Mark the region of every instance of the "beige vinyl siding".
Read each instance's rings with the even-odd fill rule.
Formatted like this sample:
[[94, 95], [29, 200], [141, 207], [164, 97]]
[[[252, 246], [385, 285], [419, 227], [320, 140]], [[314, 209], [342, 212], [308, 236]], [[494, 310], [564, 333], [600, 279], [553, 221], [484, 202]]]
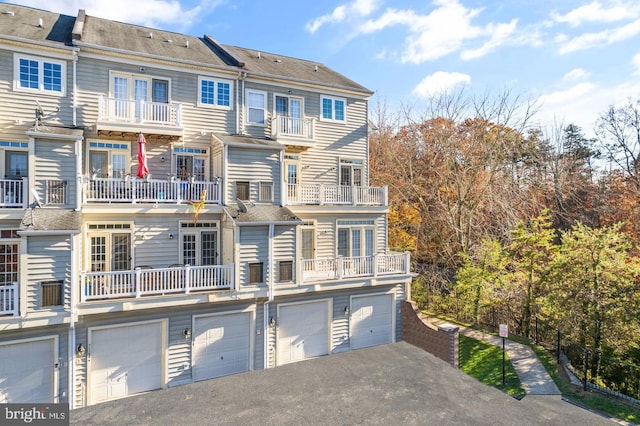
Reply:
[[394, 290], [395, 294], [395, 314], [396, 318], [395, 325], [395, 335], [396, 341], [402, 340], [402, 322], [401, 317], [402, 301], [404, 301], [406, 297], [405, 290], [405, 284], [400, 283], [396, 285]]
[[46, 181], [66, 181], [66, 197], [65, 204], [55, 205], [50, 206], [69, 207], [75, 205], [77, 187], [76, 176], [76, 160], [74, 143], [42, 140], [38, 139], [35, 146], [35, 188], [44, 203], [46, 199]]
[[132, 74], [153, 78], [165, 79], [170, 80], [170, 102], [182, 104], [183, 126], [185, 130], [184, 141], [201, 141], [206, 143], [211, 141], [210, 132], [236, 133], [235, 88], [236, 83], [234, 75], [221, 75], [213, 78], [218, 78], [230, 81], [234, 87], [234, 102], [231, 109], [215, 108], [205, 108], [197, 106], [198, 86], [198, 72], [194, 70], [187, 70], [180, 72], [145, 65], [144, 73], [140, 73], [140, 65], [135, 63], [129, 64], [115, 62], [107, 60], [84, 57], [81, 51], [77, 72], [78, 98], [78, 120], [82, 123], [95, 123], [98, 112], [98, 101], [100, 93], [109, 97], [110, 83], [110, 71]]
[[285, 225], [275, 226], [273, 247], [274, 253], [273, 265], [276, 282], [282, 281], [278, 275], [279, 273], [279, 261], [293, 261], [293, 269], [292, 274], [294, 281], [296, 276], [296, 264], [295, 260], [296, 256], [296, 230], [295, 226]]
[[[17, 141], [27, 141], [26, 131], [34, 125], [35, 119], [36, 98], [40, 103], [45, 114], [42, 121], [44, 123], [72, 125], [72, 107], [71, 94], [73, 89], [72, 70], [72, 61], [66, 61], [66, 68], [65, 93], [64, 97], [43, 93], [36, 93], [14, 90], [14, 53], [6, 50], [0, 50], [0, 90], [2, 101], [0, 105], [0, 116], [2, 120], [0, 124], [0, 140]], [[42, 58], [50, 58], [57, 61], [61, 61], [58, 57], [52, 58], [46, 54], [30, 53], [23, 56]]]
[[192, 331], [192, 316], [187, 313], [177, 313], [169, 318], [168, 337], [167, 381], [167, 386], [170, 387], [191, 383], [192, 381], [192, 355], [191, 351], [192, 345], [192, 340], [185, 338], [184, 331], [187, 328]]
[[332, 315], [333, 315], [331, 340], [331, 353], [337, 353], [349, 351], [350, 347], [349, 338], [349, 316], [344, 314], [344, 307], [350, 305], [350, 294], [342, 293], [333, 297], [333, 310]]
[[268, 226], [242, 226], [239, 228], [240, 236], [239, 259], [239, 268], [240, 270], [238, 279], [240, 285], [248, 285], [249, 281], [249, 263], [258, 262], [263, 262], [263, 282], [267, 282], [269, 273], [268, 244]]
[[48, 307], [44, 309], [68, 310], [70, 306], [69, 291], [69, 284], [66, 279], [71, 257], [69, 236], [30, 236], [27, 240], [27, 280], [28, 284], [27, 291], [27, 310], [30, 311], [43, 309], [41, 307], [41, 282], [46, 281], [63, 280], [64, 286], [63, 307]]
[[232, 202], [236, 200], [236, 192], [235, 183], [238, 181], [250, 181], [251, 201], [258, 202], [258, 194], [259, 182], [263, 181], [272, 182], [273, 186], [274, 204], [279, 204], [280, 198], [280, 170], [279, 151], [255, 149], [247, 149], [230, 147], [228, 151], [229, 158], [227, 190], [228, 198]]

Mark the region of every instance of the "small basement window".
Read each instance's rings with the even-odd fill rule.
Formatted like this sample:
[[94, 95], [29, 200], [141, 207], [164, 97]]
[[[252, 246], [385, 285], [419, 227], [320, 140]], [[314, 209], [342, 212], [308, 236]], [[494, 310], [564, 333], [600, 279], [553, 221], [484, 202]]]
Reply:
[[249, 284], [258, 284], [263, 282], [263, 263], [261, 262], [249, 263]]
[[63, 280], [56, 280], [54, 281], [45, 281], [41, 283], [41, 307], [61, 306], [63, 304], [62, 300], [63, 290]]

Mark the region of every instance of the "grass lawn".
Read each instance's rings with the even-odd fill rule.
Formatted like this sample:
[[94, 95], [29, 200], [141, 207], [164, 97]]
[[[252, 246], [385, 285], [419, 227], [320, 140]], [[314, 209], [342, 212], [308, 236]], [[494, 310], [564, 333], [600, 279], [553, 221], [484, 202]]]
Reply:
[[502, 348], [461, 335], [459, 337], [459, 365], [461, 370], [467, 374], [485, 384], [499, 389], [516, 398], [523, 398], [526, 394], [514, 369], [507, 355], [505, 353], [505, 386], [502, 385]]

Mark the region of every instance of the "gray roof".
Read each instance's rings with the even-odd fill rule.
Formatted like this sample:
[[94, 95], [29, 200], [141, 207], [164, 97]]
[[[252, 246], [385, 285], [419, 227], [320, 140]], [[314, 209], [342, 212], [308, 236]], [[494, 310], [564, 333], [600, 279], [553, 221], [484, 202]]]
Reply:
[[[56, 44], [71, 45], [71, 33], [76, 18], [72, 16], [63, 15], [29, 7], [19, 6], [11, 4], [0, 3], [0, 34], [13, 37], [41, 42], [48, 42]], [[42, 26], [39, 26], [40, 20], [42, 18]]]
[[27, 209], [21, 223], [21, 229], [31, 231], [81, 231], [81, 212], [69, 210], [46, 208], [41, 208]]
[[256, 204], [245, 201], [239, 202], [237, 206], [230, 205], [225, 207], [227, 211], [235, 220], [239, 224], [248, 224], [258, 222], [263, 223], [284, 222], [294, 224], [303, 223], [292, 211], [287, 208], [274, 205], [264, 204]]
[[213, 136], [217, 139], [224, 144], [244, 144], [251, 145], [257, 148], [261, 147], [284, 148], [284, 146], [272, 139], [266, 138], [259, 138], [251, 137], [243, 135], [229, 135], [214, 133]]

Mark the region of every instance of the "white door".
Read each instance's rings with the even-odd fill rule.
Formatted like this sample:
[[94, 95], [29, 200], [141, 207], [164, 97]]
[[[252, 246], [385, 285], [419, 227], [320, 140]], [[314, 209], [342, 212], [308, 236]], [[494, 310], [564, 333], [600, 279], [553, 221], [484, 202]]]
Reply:
[[351, 309], [350, 326], [351, 330], [350, 345], [351, 349], [356, 349], [393, 342], [393, 295], [389, 294], [380, 294], [382, 295], [353, 296], [351, 300]]
[[90, 393], [90, 403], [94, 404], [100, 402], [160, 388], [162, 387], [163, 356], [162, 322], [147, 323], [89, 330], [89, 337], [90, 351], [89, 355]]
[[53, 403], [55, 396], [55, 371], [57, 338], [52, 337], [43, 339], [13, 342], [5, 344], [0, 344], [0, 404], [9, 403]]
[[318, 302], [282, 305], [278, 305], [278, 327], [277, 331], [278, 365], [281, 365], [327, 354], [329, 353], [329, 340], [330, 304], [328, 300]]
[[250, 347], [251, 313], [247, 312], [238, 313], [195, 317], [193, 339], [193, 375], [194, 381], [202, 380], [248, 371], [250, 367]]

